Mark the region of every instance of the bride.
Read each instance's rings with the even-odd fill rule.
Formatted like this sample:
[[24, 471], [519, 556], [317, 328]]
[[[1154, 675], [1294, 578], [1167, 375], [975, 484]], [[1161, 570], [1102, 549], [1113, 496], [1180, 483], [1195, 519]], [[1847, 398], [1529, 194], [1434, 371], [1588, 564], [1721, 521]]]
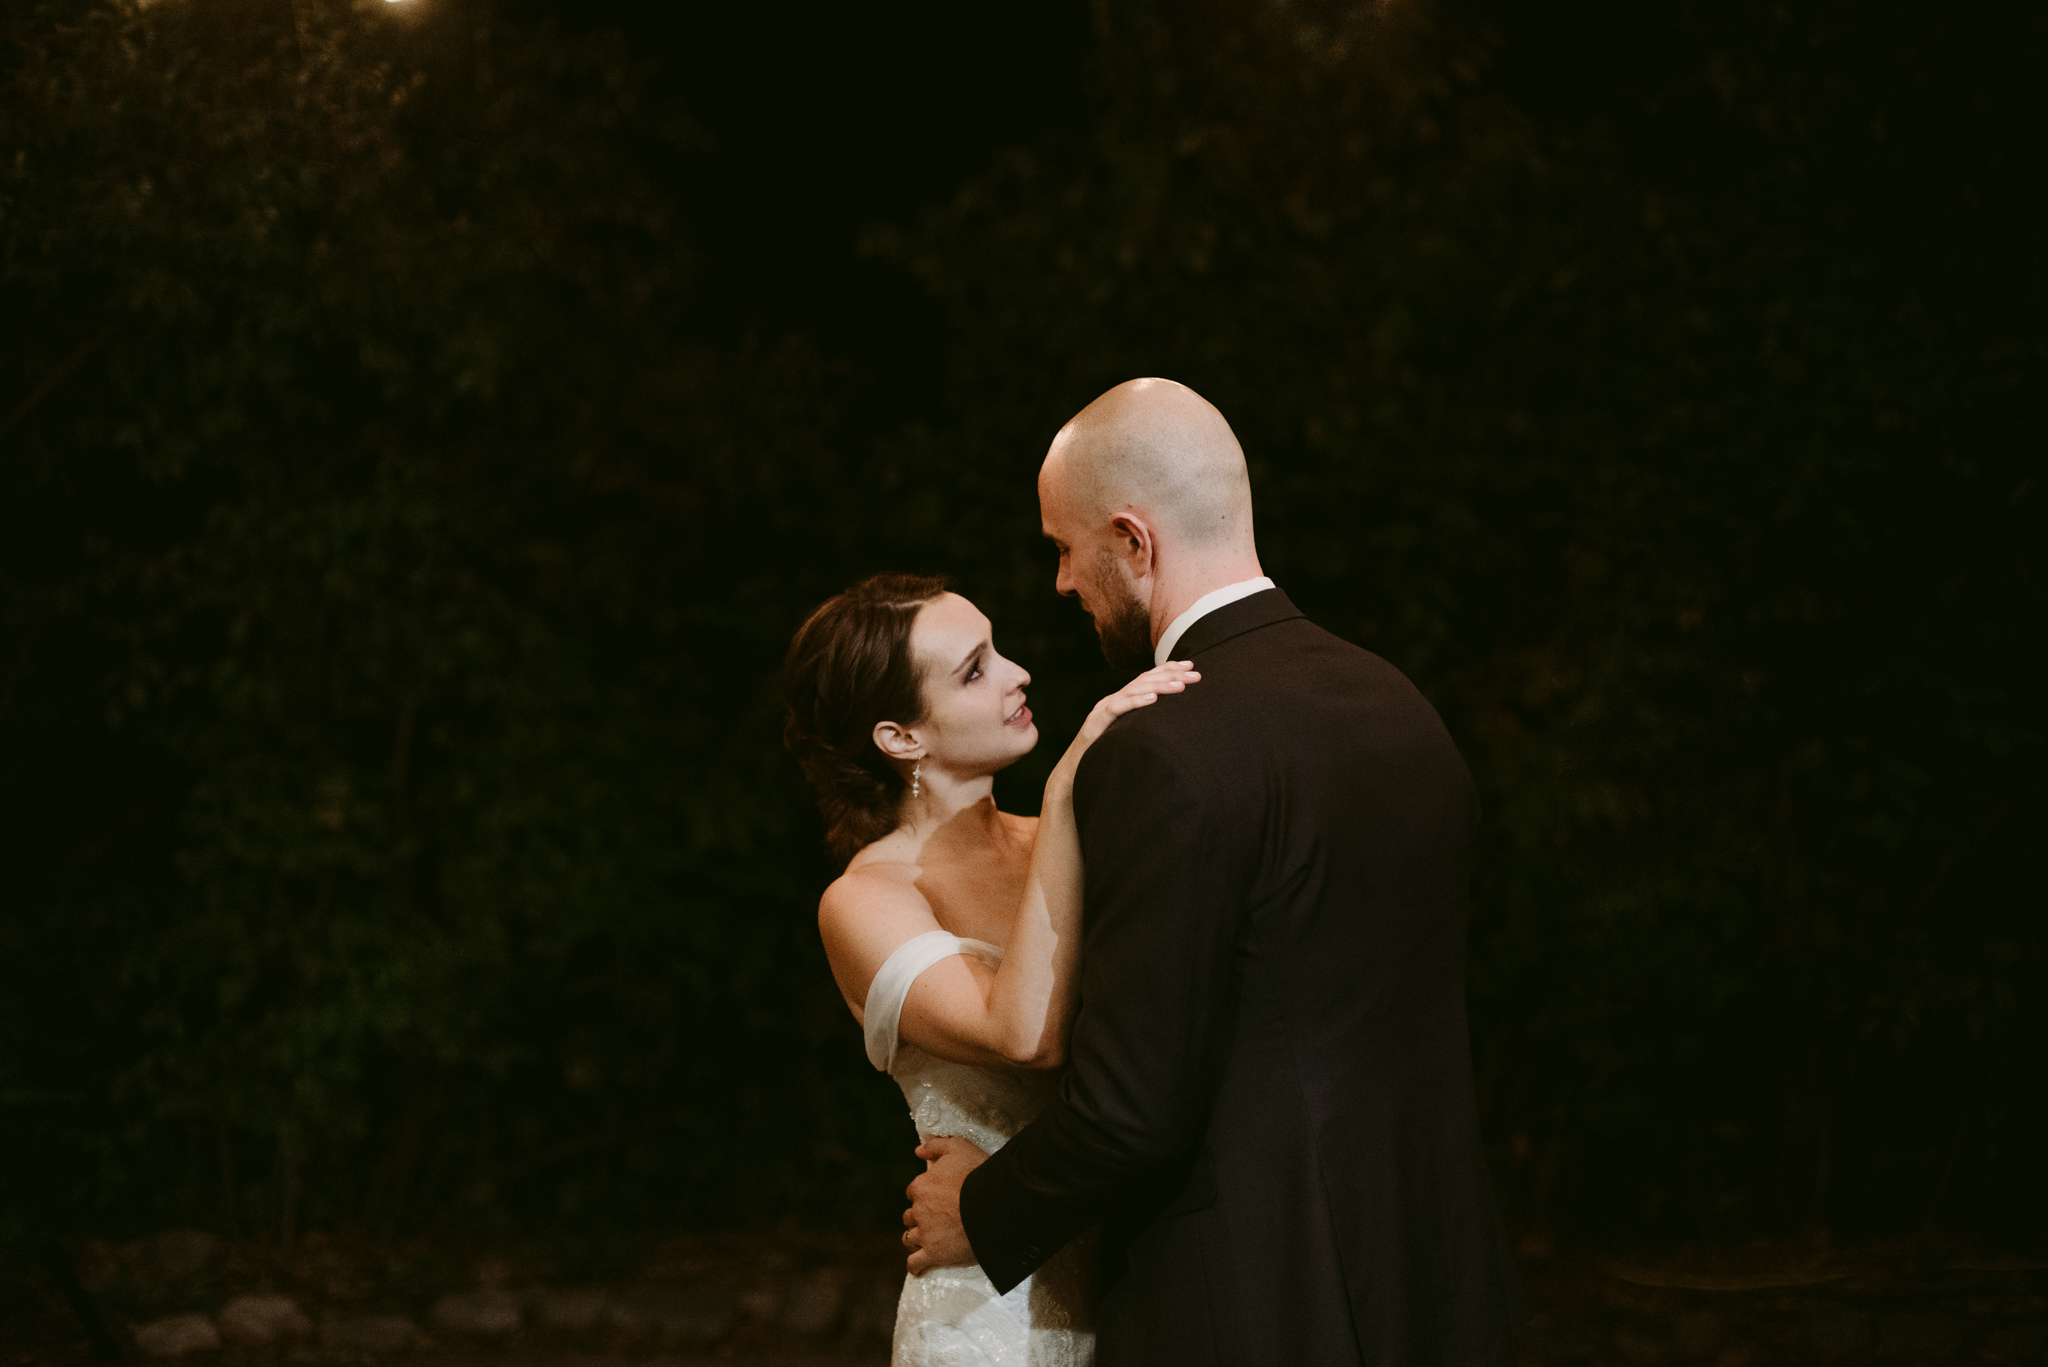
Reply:
[[[901, 1085], [921, 1138], [956, 1134], [993, 1153], [1053, 1096], [1073, 1008], [1081, 910], [1082, 862], [1070, 795], [1079, 758], [1114, 718], [1198, 679], [1191, 667], [1169, 662], [1097, 704], [1049, 778], [1038, 819], [999, 812], [993, 799], [993, 775], [1033, 749], [1038, 737], [1025, 697], [1028, 673], [995, 651], [987, 618], [938, 579], [893, 574], [871, 577], [820, 606], [795, 635], [785, 666], [786, 741], [817, 793], [831, 849], [848, 864], [820, 901], [820, 931], [839, 989], [864, 1032], [869, 1060]], [[1080, 1367], [1093, 1361], [1091, 1267], [1079, 1241], [1000, 1297], [978, 1267], [939, 1268], [905, 1279], [894, 1334], [893, 1367], [972, 1367], [979, 1364]]]

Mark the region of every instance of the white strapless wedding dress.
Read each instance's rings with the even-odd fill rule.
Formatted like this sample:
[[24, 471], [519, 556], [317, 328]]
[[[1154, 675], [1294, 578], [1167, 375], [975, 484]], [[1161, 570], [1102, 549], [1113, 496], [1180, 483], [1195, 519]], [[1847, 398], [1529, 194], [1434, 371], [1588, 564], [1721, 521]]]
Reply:
[[[1008, 1294], [998, 1295], [980, 1267], [934, 1269], [921, 1277], [907, 1276], [898, 1304], [891, 1367], [1089, 1367], [1095, 1357], [1092, 1325], [1093, 1261], [1085, 1238], [1066, 1248]], [[896, 1038], [903, 1004], [912, 983], [933, 964], [953, 955], [970, 954], [997, 965], [1002, 951], [990, 944], [932, 930], [900, 945], [876, 974], [862, 1012], [868, 1057], [901, 1085], [920, 1136], [960, 1135], [992, 1154], [1041, 1110], [1058, 1090], [1054, 1073], [976, 1067], [938, 1059]]]

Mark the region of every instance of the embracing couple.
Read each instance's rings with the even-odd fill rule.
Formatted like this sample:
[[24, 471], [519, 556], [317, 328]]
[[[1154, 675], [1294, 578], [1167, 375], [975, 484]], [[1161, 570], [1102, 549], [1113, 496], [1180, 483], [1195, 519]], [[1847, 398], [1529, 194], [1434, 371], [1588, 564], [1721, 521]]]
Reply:
[[1465, 921], [1476, 798], [1463, 762], [1434, 709], [1396, 668], [1308, 622], [1260, 570], [1244, 456], [1222, 414], [1184, 385], [1139, 379], [1109, 391], [1060, 430], [1038, 476], [1043, 527], [1059, 553], [1057, 588], [1090, 613], [1110, 663], [1136, 680], [1096, 706], [1051, 775], [1036, 820], [997, 810], [992, 779], [1037, 743], [1022, 668], [998, 653], [987, 618], [936, 579], [877, 575], [824, 604], [799, 630], [786, 663], [787, 740], [817, 792], [844, 874], [823, 894], [819, 923], [832, 968], [875, 1064], [901, 1084], [923, 1143], [903, 1240], [911, 1253], [894, 1336], [897, 1367], [964, 1364], [1375, 1367], [1506, 1364], [1513, 1288], [1475, 1115], [1464, 996]]

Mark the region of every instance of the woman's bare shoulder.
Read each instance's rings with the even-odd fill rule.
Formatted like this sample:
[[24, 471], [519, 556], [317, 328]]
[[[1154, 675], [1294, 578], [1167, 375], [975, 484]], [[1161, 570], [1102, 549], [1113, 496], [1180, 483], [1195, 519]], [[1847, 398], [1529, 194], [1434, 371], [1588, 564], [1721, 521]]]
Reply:
[[821, 924], [849, 919], [865, 919], [873, 915], [920, 909], [929, 917], [931, 910], [916, 885], [919, 867], [908, 860], [868, 859], [852, 865], [827, 887], [821, 897], [819, 911]]
[[828, 960], [850, 1006], [864, 1000], [869, 983], [895, 949], [921, 933], [941, 928], [926, 897], [917, 889], [918, 866], [905, 860], [867, 859], [852, 866], [824, 890], [819, 907], [819, 929]]

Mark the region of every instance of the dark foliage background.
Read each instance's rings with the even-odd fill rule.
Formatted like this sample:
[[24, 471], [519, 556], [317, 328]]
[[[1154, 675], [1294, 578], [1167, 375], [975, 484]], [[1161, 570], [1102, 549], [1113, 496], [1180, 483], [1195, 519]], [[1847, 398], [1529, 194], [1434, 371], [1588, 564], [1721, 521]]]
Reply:
[[[948, 570], [991, 613], [1056, 736], [1108, 684], [1079, 613], [1053, 596], [1030, 487], [1046, 438], [1086, 399], [1130, 374], [1173, 374], [1219, 402], [1251, 451], [1267, 566], [1314, 617], [1410, 671], [1459, 736], [1488, 805], [1471, 993], [1482, 1095], [1513, 1220], [1529, 1230], [1654, 1238], [1947, 1227], [2018, 1237], [2048, 1218], [2042, 983], [2044, 343], [2036, 80], [2048, 25], [2032, 14], [1826, 3], [1642, 6], [1103, 3], [975, 31], [927, 93], [832, 80], [846, 7], [819, 7], [783, 81], [823, 88], [807, 117], [750, 115], [746, 32], [596, 10], [551, 28], [540, 6], [162, 3], [13, 7], [0, 22], [0, 896], [0, 1146], [17, 1172], [8, 1235], [174, 1221], [286, 1233], [316, 1225], [589, 1229], [886, 1218], [910, 1164], [898, 1097], [867, 1068], [815, 947], [809, 909], [831, 870], [777, 736], [775, 671], [786, 635], [815, 600], [876, 567]], [[937, 141], [856, 185], [862, 139], [927, 124]], [[946, 117], [978, 84], [1012, 90], [998, 115]], [[1026, 808], [1042, 769], [1027, 761], [1003, 791]]]

